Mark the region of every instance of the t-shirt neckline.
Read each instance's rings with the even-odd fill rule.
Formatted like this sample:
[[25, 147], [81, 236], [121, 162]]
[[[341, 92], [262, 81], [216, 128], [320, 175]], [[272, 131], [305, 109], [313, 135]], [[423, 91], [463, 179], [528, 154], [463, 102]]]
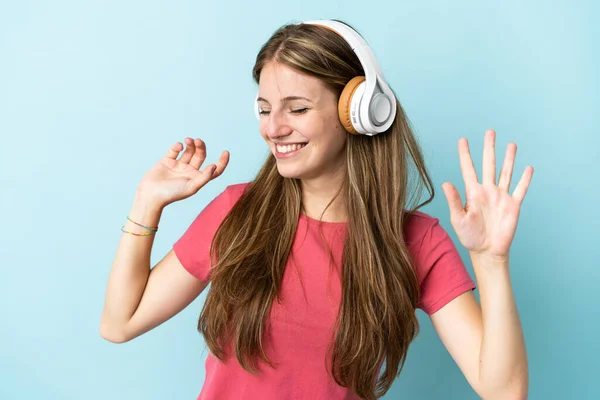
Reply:
[[300, 213], [300, 219], [307, 223], [311, 225], [317, 226], [322, 223], [322, 226], [337, 227], [345, 227], [347, 226], [347, 222], [338, 222], [320, 221], [316, 219], [309, 217], [303, 213]]

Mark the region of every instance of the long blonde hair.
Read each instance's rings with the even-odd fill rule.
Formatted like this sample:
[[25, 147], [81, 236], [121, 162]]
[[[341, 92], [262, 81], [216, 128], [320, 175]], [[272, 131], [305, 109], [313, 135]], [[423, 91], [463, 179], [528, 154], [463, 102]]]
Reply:
[[[347, 229], [342, 258], [342, 298], [331, 340], [332, 355], [331, 374], [339, 385], [347, 387], [363, 399], [375, 399], [384, 395], [402, 370], [410, 344], [420, 329], [415, 312], [421, 294], [413, 262], [405, 243], [404, 228], [410, 213], [433, 200], [434, 188], [425, 166], [421, 151], [399, 101], [395, 121], [387, 131], [372, 137], [347, 134], [347, 174], [341, 189], [348, 214]], [[212, 353], [222, 361], [226, 355], [225, 349], [232, 343], [239, 363], [249, 373], [258, 374], [256, 360], [260, 359], [275, 367], [263, 349], [263, 336], [273, 300], [279, 296], [287, 260], [293, 243], [302, 206], [301, 185], [298, 179], [284, 178], [278, 172], [274, 156], [270, 153], [257, 175], [226, 217], [214, 236], [210, 251], [212, 263], [212, 284], [198, 321], [198, 327]], [[269, 62], [274, 61], [319, 79], [339, 94], [348, 80], [364, 73], [360, 62], [343, 38], [323, 27], [303, 24], [283, 26], [275, 32], [258, 53], [252, 76], [258, 84], [262, 68]], [[429, 194], [428, 199], [418, 204], [425, 188]], [[385, 360], [385, 370], [378, 379], [379, 368]]]

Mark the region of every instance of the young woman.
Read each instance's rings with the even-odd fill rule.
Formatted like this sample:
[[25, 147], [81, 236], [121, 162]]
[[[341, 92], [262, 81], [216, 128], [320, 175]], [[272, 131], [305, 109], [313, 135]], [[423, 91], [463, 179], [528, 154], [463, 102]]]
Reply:
[[[387, 391], [403, 367], [409, 345], [419, 331], [416, 308], [428, 314], [440, 338], [474, 390], [484, 399], [525, 399], [528, 392], [528, 369], [524, 340], [509, 277], [509, 250], [517, 224], [519, 211], [534, 170], [528, 166], [512, 195], [508, 194], [517, 145], [510, 143], [496, 184], [495, 131], [486, 131], [481, 184], [478, 180], [465, 138], [458, 141], [461, 168], [466, 186], [466, 206], [453, 184], [444, 183], [452, 224], [462, 245], [468, 248], [480, 291], [481, 307], [471, 291], [476, 288], [454, 244], [437, 219], [417, 210], [432, 200], [435, 192], [420, 150], [399, 101], [388, 86], [370, 49], [356, 31], [338, 21], [315, 21], [279, 28], [260, 50], [252, 74], [259, 87], [254, 111], [260, 119], [260, 132], [271, 151], [254, 181], [227, 186], [197, 217], [167, 255], [150, 270], [151, 247], [163, 207], [197, 193], [206, 183], [222, 174], [230, 158], [225, 150], [216, 164], [200, 169], [207, 155], [203, 140], [185, 138], [185, 152], [179, 142], [146, 174], [139, 185], [110, 274], [101, 324], [101, 335], [110, 342], [126, 342], [154, 328], [182, 310], [212, 282], [197, 325], [210, 350], [206, 363], [206, 378], [199, 399], [376, 399]], [[419, 204], [424, 187], [430, 196]]]

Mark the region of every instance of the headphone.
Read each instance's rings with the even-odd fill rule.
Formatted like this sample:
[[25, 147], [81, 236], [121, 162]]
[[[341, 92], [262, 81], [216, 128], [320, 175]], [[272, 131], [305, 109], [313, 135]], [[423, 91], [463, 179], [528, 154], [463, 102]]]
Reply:
[[[365, 76], [357, 76], [353, 78], [345, 85], [338, 102], [338, 113], [340, 121], [346, 130], [352, 134], [360, 134], [372, 136], [385, 131], [392, 125], [396, 114], [396, 99], [391, 89], [385, 80], [380, 67], [372, 51], [366, 42], [355, 30], [340, 22], [329, 20], [315, 20], [300, 23], [321, 26], [331, 30], [341, 36], [350, 46], [357, 56], [365, 72]], [[254, 103], [255, 117], [260, 118], [260, 109], [257, 101], [258, 93]]]

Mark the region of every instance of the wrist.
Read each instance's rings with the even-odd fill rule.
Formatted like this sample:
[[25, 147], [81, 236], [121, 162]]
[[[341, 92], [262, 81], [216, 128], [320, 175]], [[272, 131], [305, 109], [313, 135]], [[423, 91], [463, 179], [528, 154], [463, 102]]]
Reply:
[[476, 275], [480, 276], [482, 273], [487, 274], [497, 275], [499, 273], [506, 273], [509, 271], [510, 265], [508, 256], [504, 257], [493, 255], [478, 253], [469, 253], [472, 264]]
[[509, 263], [509, 254], [503, 255], [498, 255], [485, 253], [473, 252], [469, 252], [469, 255], [472, 261], [478, 261], [483, 262], [487, 264], [505, 264]]
[[161, 212], [167, 206], [154, 198], [155, 197], [138, 190], [135, 194], [133, 203], [135, 207], [144, 209], [150, 212]]
[[128, 216], [134, 221], [140, 224], [152, 227], [156, 227], [158, 225], [164, 206], [155, 200], [150, 199], [139, 193], [135, 196], [133, 204]]

